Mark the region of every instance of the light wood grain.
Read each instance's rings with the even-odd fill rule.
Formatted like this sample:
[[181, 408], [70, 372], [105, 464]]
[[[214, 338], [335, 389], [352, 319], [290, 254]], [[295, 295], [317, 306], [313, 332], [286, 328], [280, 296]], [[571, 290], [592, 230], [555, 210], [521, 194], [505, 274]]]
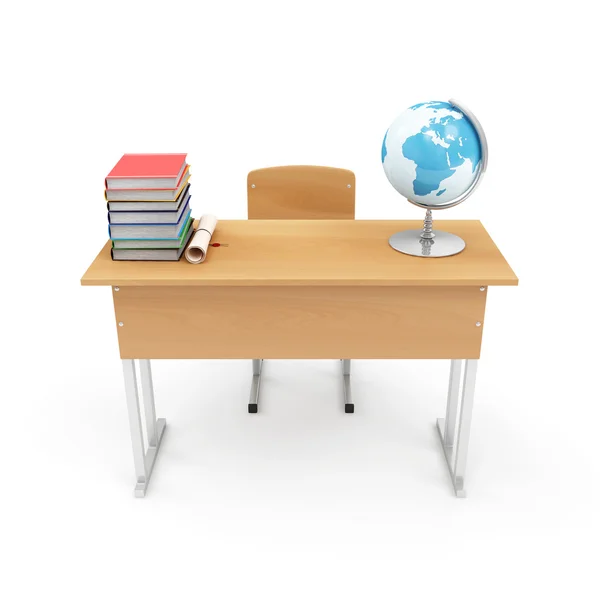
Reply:
[[280, 166], [250, 171], [247, 180], [248, 206], [248, 219], [355, 219], [355, 174], [350, 170], [319, 166]]
[[475, 326], [484, 319], [486, 292], [475, 287], [222, 287], [123, 287], [113, 293], [116, 321], [124, 324], [117, 329], [122, 358], [402, 358], [479, 358], [483, 326]]
[[109, 241], [80, 280], [83, 285], [153, 286], [349, 286], [460, 286], [517, 285], [518, 279], [479, 221], [436, 220], [436, 228], [456, 233], [466, 241], [466, 250], [452, 257], [429, 259], [404, 255], [392, 249], [387, 239], [398, 230], [421, 229], [421, 221], [301, 220], [297, 221], [245, 220], [240, 221], [219, 221], [211, 241], [229, 245], [209, 249], [206, 261], [198, 266], [183, 260], [176, 262], [111, 261]]

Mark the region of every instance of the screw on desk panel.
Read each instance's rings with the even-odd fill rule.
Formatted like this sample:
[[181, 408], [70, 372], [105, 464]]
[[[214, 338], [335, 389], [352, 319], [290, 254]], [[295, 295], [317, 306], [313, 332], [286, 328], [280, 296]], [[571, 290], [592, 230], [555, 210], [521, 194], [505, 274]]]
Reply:
[[347, 184], [347, 188], [351, 188], [352, 187], [351, 184]]
[[123, 327], [124, 323], [122, 322], [120, 322], [118, 323], [119, 327]]
[[479, 288], [481, 292], [482, 291], [485, 291], [485, 287], [483, 286]]
[[479, 321], [477, 321], [475, 325], [478, 327], [482, 326], [481, 325], [481, 322]]
[[251, 188], [255, 188], [257, 186], [255, 184], [251, 184]]
[[117, 286], [115, 288], [114, 286], [114, 291], [117, 292], [118, 292], [120, 288]]

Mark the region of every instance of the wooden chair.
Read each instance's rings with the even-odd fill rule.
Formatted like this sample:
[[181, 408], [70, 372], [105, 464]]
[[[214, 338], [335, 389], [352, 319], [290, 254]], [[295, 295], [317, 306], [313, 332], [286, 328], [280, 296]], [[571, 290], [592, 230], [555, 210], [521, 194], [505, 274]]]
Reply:
[[[349, 170], [320, 166], [279, 166], [251, 171], [247, 177], [248, 219], [355, 219], [355, 174]], [[257, 413], [263, 359], [252, 359], [253, 377], [248, 409], [250, 413]], [[354, 413], [350, 383], [350, 359], [341, 359], [345, 409], [346, 413]]]

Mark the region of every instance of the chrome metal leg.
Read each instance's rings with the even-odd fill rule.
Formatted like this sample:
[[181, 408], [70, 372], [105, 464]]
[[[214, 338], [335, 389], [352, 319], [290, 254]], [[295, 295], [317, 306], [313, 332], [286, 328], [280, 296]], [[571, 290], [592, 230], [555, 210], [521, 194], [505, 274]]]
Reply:
[[147, 434], [148, 438], [148, 445], [152, 447], [157, 445], [157, 437], [156, 418], [153, 386], [150, 362], [147, 358], [139, 361], [141, 379], [142, 395], [143, 400]]
[[155, 419], [154, 399], [149, 359], [140, 360], [140, 371], [148, 441], [148, 450], [144, 448], [141, 413], [139, 400], [135, 362], [132, 358], [122, 360], [125, 384], [126, 397], [133, 450], [136, 479], [136, 485], [134, 491], [135, 497], [144, 497], [146, 492], [166, 425], [166, 419]]
[[344, 393], [345, 413], [354, 413], [354, 405], [352, 399], [350, 380], [351, 368], [351, 359], [342, 359], [342, 367], [343, 385]]
[[252, 381], [250, 396], [248, 407], [248, 413], [257, 413], [258, 409], [258, 400], [259, 394], [263, 359], [252, 359], [253, 378]]
[[456, 442], [456, 456], [454, 474], [455, 486], [464, 492], [464, 482], [470, 434], [476, 377], [476, 373], [478, 364], [478, 360], [466, 360], [465, 367], [462, 398], [459, 421], [458, 436]]
[[461, 360], [452, 359], [451, 364], [446, 414], [445, 421], [444, 442], [445, 446], [452, 447], [454, 443], [457, 413], [459, 401], [459, 394], [461, 370]]
[[144, 457], [144, 447], [137, 383], [134, 360], [128, 359], [122, 361], [125, 383], [125, 387], [131, 438], [133, 448], [134, 464], [137, 483], [142, 483], [146, 481], [146, 475]]
[[456, 418], [458, 401], [458, 392], [460, 377], [460, 361], [452, 360], [446, 418], [437, 419], [437, 428], [455, 492], [457, 497], [466, 497], [464, 482], [474, 398], [475, 381], [478, 362], [476, 359], [465, 359], [464, 364], [463, 382], [460, 409], [458, 420], [458, 433], [455, 437]]

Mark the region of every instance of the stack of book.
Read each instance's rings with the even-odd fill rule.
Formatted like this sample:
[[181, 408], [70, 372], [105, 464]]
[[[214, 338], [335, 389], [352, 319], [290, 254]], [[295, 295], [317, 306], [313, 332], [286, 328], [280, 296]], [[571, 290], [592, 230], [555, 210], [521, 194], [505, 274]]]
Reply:
[[179, 260], [193, 232], [190, 202], [190, 173], [185, 154], [125, 154], [107, 176], [105, 182], [110, 238], [112, 242], [112, 260]]

